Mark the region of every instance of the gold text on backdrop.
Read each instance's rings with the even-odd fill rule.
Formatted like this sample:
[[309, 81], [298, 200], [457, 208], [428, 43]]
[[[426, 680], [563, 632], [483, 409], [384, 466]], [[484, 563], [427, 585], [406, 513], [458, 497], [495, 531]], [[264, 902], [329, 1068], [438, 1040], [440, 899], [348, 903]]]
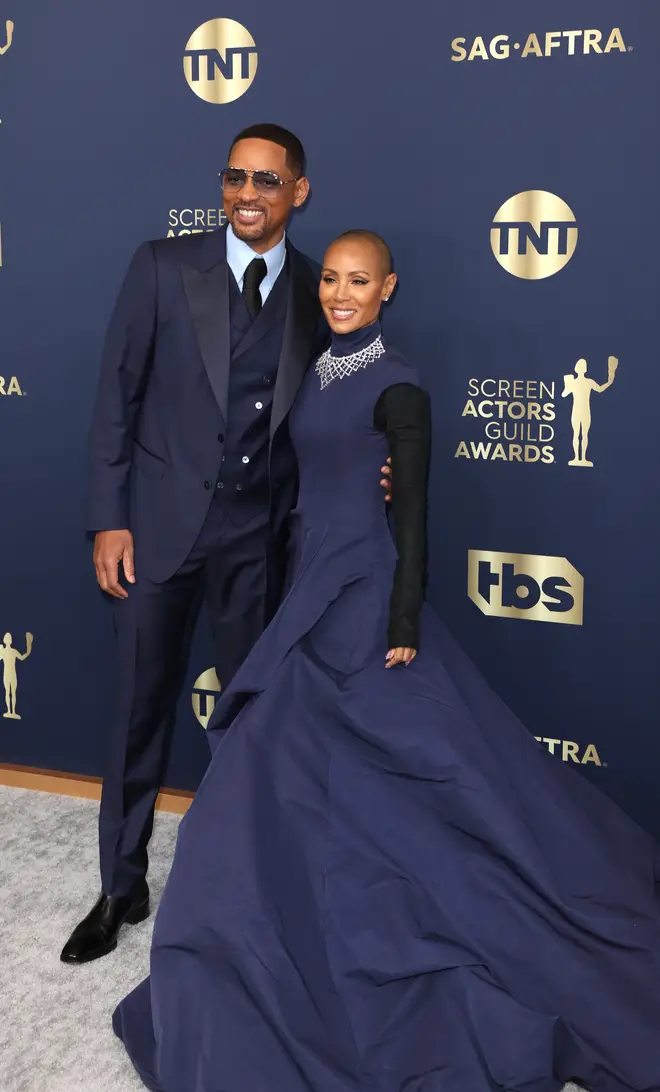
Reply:
[[223, 209], [182, 208], [184, 209], [170, 209], [168, 216], [168, 225], [167, 238], [181, 235], [201, 233], [214, 230], [225, 225], [228, 219]]
[[519, 193], [508, 199], [495, 213], [490, 233], [491, 248], [499, 264], [509, 273], [519, 278], [533, 280], [546, 278], [559, 272], [572, 258], [577, 244], [578, 230], [575, 217], [569, 206], [559, 197], [544, 190], [532, 190]]
[[[553, 465], [556, 461], [555, 449], [558, 429], [556, 399], [559, 395], [555, 380], [470, 377], [467, 384], [467, 397], [460, 412], [467, 437], [459, 441], [454, 457], [474, 461], [497, 461], [533, 465]], [[580, 467], [594, 466], [587, 456], [592, 416], [592, 394], [606, 391], [614, 383], [619, 358], [609, 356], [607, 381], [600, 384], [587, 375], [587, 362], [583, 359], [577, 361], [573, 374], [564, 374], [563, 399], [571, 398], [572, 459], [568, 457], [570, 440], [566, 436], [562, 445], [566, 451], [568, 465]]]
[[508, 34], [498, 34], [488, 40], [481, 36], [475, 36], [468, 46], [468, 39], [464, 37], [454, 38], [451, 43], [452, 53], [450, 59], [454, 62], [481, 60], [505, 60], [512, 57], [527, 58], [546, 58], [562, 55], [570, 56], [599, 55], [632, 52], [632, 47], [626, 45], [620, 28], [615, 27], [609, 33], [597, 29], [554, 31], [528, 34], [525, 40], [513, 40]]
[[582, 575], [563, 557], [506, 553], [480, 550], [468, 550], [468, 595], [482, 613], [489, 616], [578, 625], [582, 625], [583, 617], [584, 582]]
[[558, 756], [565, 762], [571, 761], [575, 763], [584, 765], [592, 763], [600, 767], [608, 765], [602, 762], [595, 744], [587, 744], [583, 751], [577, 742], [545, 737], [535, 736], [536, 740], [546, 746], [549, 752]]
[[206, 729], [211, 718], [217, 697], [221, 690], [221, 686], [215, 668], [209, 668], [198, 677], [193, 685], [192, 700], [193, 711], [200, 724]]
[[183, 63], [185, 77], [191, 89], [202, 99], [212, 104], [226, 104], [240, 98], [252, 84], [257, 71], [258, 55], [254, 40], [248, 30], [235, 20], [224, 18], [214, 18], [204, 23], [195, 30], [188, 41], [184, 54]]
[[461, 440], [454, 456], [477, 460], [552, 464], [555, 460], [553, 444], [555, 433], [555, 383], [532, 379], [495, 379], [490, 377], [482, 379], [472, 377], [468, 381], [468, 397], [461, 414], [466, 422], [470, 419], [483, 430], [485, 441]]
[[23, 396], [23, 392], [20, 386], [19, 379], [15, 376], [7, 377], [7, 378], [0, 376], [0, 397], [14, 395]]

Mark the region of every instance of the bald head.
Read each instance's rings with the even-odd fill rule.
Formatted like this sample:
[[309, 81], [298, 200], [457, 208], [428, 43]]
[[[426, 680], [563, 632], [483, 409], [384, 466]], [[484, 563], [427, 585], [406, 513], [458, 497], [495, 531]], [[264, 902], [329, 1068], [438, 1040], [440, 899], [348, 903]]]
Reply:
[[393, 262], [391, 252], [384, 239], [374, 232], [364, 229], [352, 229], [338, 236], [334, 243], [339, 243], [345, 240], [349, 240], [359, 242], [365, 242], [371, 245], [377, 251], [383, 278], [393, 272]]

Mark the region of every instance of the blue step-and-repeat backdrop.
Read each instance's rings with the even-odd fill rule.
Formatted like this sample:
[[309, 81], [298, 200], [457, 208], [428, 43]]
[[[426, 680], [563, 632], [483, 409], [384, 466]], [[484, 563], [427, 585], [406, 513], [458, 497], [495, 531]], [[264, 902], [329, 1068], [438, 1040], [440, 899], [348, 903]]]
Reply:
[[[230, 0], [122, 0], [92, 4], [85, 0], [0, 0], [0, 672], [0, 762], [99, 775], [115, 687], [114, 647], [109, 608], [96, 588], [83, 523], [84, 452], [103, 334], [127, 261], [140, 240], [216, 228], [224, 222], [218, 178], [233, 133], [256, 121], [275, 121], [298, 132], [308, 151], [312, 199], [290, 228], [295, 244], [318, 259], [333, 236], [350, 227], [368, 227], [384, 235], [394, 252], [401, 287], [386, 319], [387, 336], [419, 366], [433, 396], [435, 432], [430, 520], [431, 600], [490, 681], [544, 745], [600, 786], [645, 826], [660, 835], [656, 785], [660, 770], [658, 645], [660, 520], [658, 492], [660, 379], [657, 345], [660, 251], [658, 138], [660, 8], [647, 0], [410, 0], [406, 3], [341, 0], [326, 8], [305, 0], [237, 5]], [[167, 785], [194, 789], [208, 759], [203, 728], [214, 701], [211, 643], [202, 617], [181, 705]]]

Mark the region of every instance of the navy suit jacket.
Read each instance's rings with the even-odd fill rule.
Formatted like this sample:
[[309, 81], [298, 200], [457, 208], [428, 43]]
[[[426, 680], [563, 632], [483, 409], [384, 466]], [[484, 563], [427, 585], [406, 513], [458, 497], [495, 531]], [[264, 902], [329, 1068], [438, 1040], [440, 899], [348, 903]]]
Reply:
[[[185, 561], [203, 526], [217, 480], [227, 428], [227, 407], [230, 361], [229, 268], [226, 259], [226, 231], [220, 231], [143, 243], [136, 251], [123, 284], [108, 328], [90, 436], [87, 518], [88, 531], [129, 528], [135, 536], [136, 571], [159, 583], [169, 578]], [[297, 487], [296, 466], [285, 421], [309, 363], [317, 351], [324, 333], [318, 296], [320, 268], [287, 242], [289, 281], [284, 336], [272, 406], [269, 467], [270, 503], [269, 576], [281, 582], [287, 517], [295, 502]]]

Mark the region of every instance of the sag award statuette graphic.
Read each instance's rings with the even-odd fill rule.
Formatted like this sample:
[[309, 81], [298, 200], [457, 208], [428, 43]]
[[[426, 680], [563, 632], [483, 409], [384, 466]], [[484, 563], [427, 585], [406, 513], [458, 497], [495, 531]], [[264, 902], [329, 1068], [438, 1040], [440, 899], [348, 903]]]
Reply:
[[16, 704], [18, 683], [17, 676], [17, 661], [23, 661], [27, 659], [32, 651], [33, 636], [29, 631], [26, 635], [26, 652], [23, 654], [13, 647], [11, 633], [6, 633], [0, 646], [0, 660], [3, 664], [3, 673], [6, 709], [3, 718], [21, 720], [20, 716], [16, 711]]
[[5, 25], [5, 44], [0, 47], [0, 56], [6, 53], [10, 48], [12, 44], [13, 38], [14, 25], [13, 21], [8, 19]]
[[568, 461], [568, 466], [593, 467], [593, 462], [586, 458], [591, 422], [591, 392], [601, 393], [611, 386], [614, 381], [619, 360], [612, 355], [608, 359], [608, 377], [607, 382], [600, 384], [587, 376], [587, 362], [583, 359], [578, 360], [574, 369], [574, 374], [565, 375], [562, 397], [572, 396], [573, 402], [571, 418], [574, 458]]

